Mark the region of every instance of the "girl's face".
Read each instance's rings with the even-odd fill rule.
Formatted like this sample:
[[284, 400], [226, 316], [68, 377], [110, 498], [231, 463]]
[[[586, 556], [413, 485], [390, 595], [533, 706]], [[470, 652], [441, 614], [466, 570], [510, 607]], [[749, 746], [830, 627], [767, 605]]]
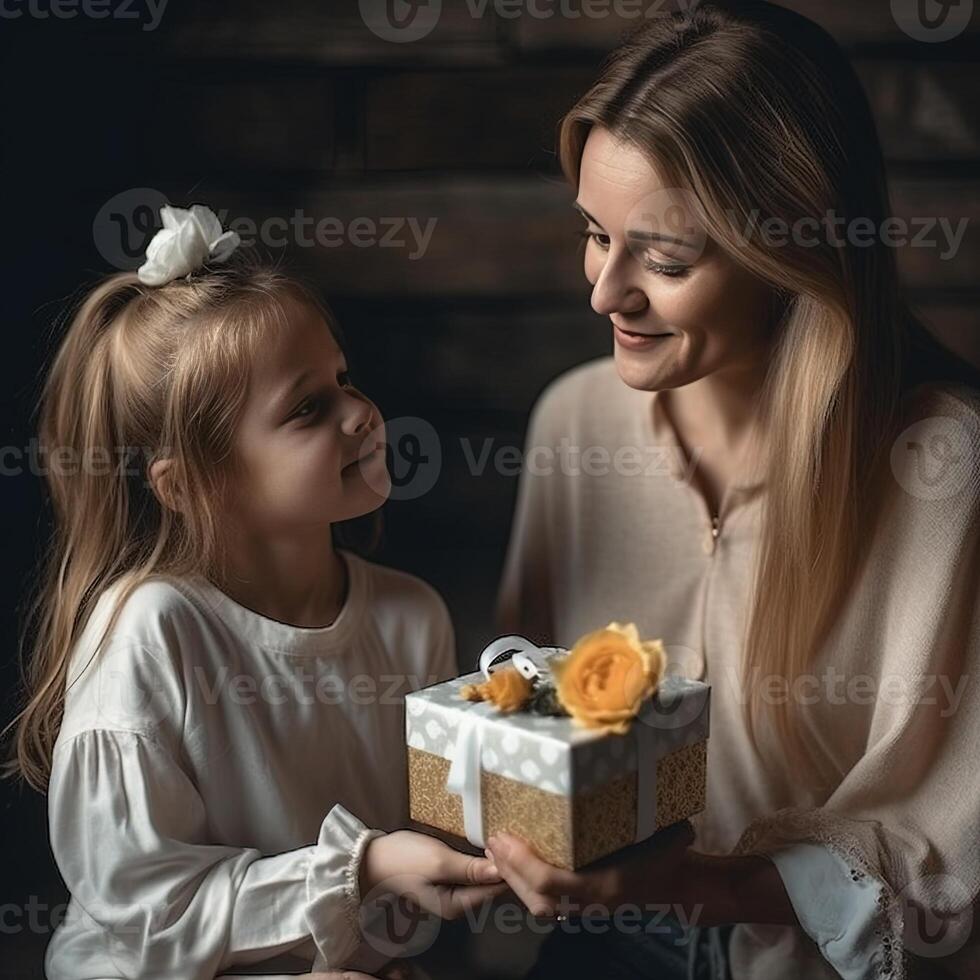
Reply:
[[645, 155], [632, 144], [617, 141], [607, 129], [593, 127], [584, 146], [576, 205], [588, 222], [584, 272], [593, 287], [591, 303], [596, 312], [609, 316], [613, 326], [615, 360], [619, 374], [629, 386], [647, 391], [678, 387], [718, 371], [757, 365], [771, 340], [769, 285], [742, 268], [708, 238], [686, 205], [686, 192], [666, 187]]
[[232, 510], [243, 526], [254, 532], [278, 532], [310, 529], [353, 518], [374, 510], [387, 499], [391, 486], [385, 458], [385, 429], [377, 407], [350, 383], [346, 361], [322, 315], [314, 308], [289, 296], [285, 301], [289, 324], [258, 358], [250, 375], [247, 403], [236, 434], [235, 451], [243, 475], [233, 488]]

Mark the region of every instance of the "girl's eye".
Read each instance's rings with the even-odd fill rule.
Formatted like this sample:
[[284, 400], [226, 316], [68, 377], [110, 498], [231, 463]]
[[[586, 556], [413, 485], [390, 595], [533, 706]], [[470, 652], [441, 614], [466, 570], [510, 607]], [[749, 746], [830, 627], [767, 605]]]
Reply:
[[608, 236], [600, 232], [594, 232], [590, 230], [578, 232], [579, 236], [586, 240], [593, 240], [599, 248], [605, 251], [609, 249], [609, 240]]
[[308, 418], [312, 417], [304, 411], [309, 408], [319, 409], [320, 404], [319, 399], [311, 398], [306, 400], [294, 414], [293, 418]]
[[[291, 417], [291, 420], [299, 418], [304, 419], [308, 419], [318, 415], [324, 404], [324, 399], [316, 396], [311, 396], [305, 400]], [[337, 379], [341, 388], [350, 388], [354, 387], [349, 371], [338, 372]]]

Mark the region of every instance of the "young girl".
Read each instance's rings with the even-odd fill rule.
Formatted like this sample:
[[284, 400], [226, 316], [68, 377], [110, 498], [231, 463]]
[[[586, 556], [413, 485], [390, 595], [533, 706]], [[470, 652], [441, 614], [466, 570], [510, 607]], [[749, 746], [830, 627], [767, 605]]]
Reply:
[[114, 274], [89, 293], [72, 320], [45, 384], [40, 426], [56, 523], [38, 613], [28, 703], [17, 720], [15, 767], [33, 786], [48, 790], [51, 846], [72, 900], [49, 945], [44, 966], [49, 980], [126, 977], [206, 980], [248, 964], [248, 973], [378, 965], [390, 957], [360, 929], [359, 906], [377, 894], [409, 896], [425, 910], [450, 918], [504, 890], [491, 862], [457, 852], [431, 836], [397, 829], [407, 822], [403, 694], [456, 674], [453, 629], [445, 604], [433, 588], [409, 574], [375, 565], [357, 552], [377, 541], [377, 511], [390, 490], [379, 410], [353, 384], [331, 315], [302, 284], [231, 252], [237, 243], [205, 207], [169, 210], [139, 272]]

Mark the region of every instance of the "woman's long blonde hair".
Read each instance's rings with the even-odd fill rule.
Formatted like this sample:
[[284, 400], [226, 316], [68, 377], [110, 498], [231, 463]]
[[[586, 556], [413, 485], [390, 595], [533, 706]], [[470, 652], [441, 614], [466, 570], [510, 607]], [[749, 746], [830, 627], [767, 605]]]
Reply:
[[[95, 651], [105, 642], [129, 593], [153, 574], [223, 576], [225, 556], [219, 519], [225, 492], [237, 472], [232, 440], [248, 394], [247, 380], [256, 355], [286, 320], [286, 296], [318, 308], [340, 344], [339, 329], [327, 305], [305, 284], [242, 250], [229, 261], [159, 287], [144, 286], [134, 272], [119, 272], [98, 283], [83, 297], [54, 356], [39, 402], [39, 442], [53, 514], [52, 531], [40, 564], [21, 638], [24, 707], [3, 732], [15, 727], [11, 756], [4, 766], [4, 776], [19, 775], [37, 790], [46, 789], [54, 744], [63, 716], [65, 687], [71, 650], [103, 590], [125, 576], [112, 615]], [[362, 518], [334, 525], [334, 542], [368, 555], [377, 546], [382, 528], [379, 510]], [[179, 514], [160, 503], [147, 477], [151, 462], [168, 456], [190, 506]]]
[[[829, 34], [811, 21], [770, 3], [704, 1], [687, 14], [658, 18], [633, 31], [605, 61], [597, 81], [560, 122], [559, 156], [566, 178], [577, 188], [583, 148], [591, 128], [596, 125], [645, 152], [668, 186], [685, 191], [708, 235], [736, 261], [773, 287], [775, 342], [759, 404], [769, 439], [768, 492], [741, 669], [748, 729], [758, 743], [763, 704], [755, 677], [782, 677], [788, 685], [805, 670], [856, 572], [871, 533], [904, 395], [920, 382], [936, 379], [977, 384], [977, 372], [940, 345], [910, 311], [900, 292], [894, 251], [877, 239], [871, 248], [837, 247], [827, 240], [812, 248], [796, 241], [778, 249], [744, 233], [756, 209], [758, 223], [772, 216], [788, 222], [827, 215], [871, 218], [877, 229], [891, 212], [882, 155], [868, 101], [848, 60]], [[803, 737], [787, 699], [776, 699], [768, 718], [793, 761], [816, 767], [815, 778], [832, 782], [834, 775]]]

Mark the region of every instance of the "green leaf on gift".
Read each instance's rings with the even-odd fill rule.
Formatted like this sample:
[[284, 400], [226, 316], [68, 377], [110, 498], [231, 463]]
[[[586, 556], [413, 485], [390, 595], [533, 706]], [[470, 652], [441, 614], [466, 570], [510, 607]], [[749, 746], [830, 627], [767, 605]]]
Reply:
[[533, 691], [527, 704], [527, 709], [534, 713], [550, 716], [567, 716], [568, 712], [563, 707], [558, 700], [554, 685], [546, 685], [540, 685]]

